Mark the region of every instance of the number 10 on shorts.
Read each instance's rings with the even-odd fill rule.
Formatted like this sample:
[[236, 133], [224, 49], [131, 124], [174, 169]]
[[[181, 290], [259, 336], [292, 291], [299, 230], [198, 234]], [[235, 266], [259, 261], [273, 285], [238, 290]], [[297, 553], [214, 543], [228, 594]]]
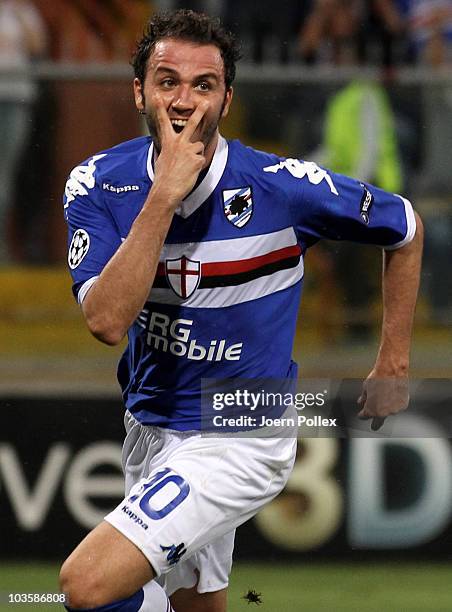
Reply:
[[[129, 503], [133, 503], [140, 498], [139, 505], [142, 511], [150, 518], [154, 520], [159, 520], [165, 517], [171, 512], [188, 496], [190, 489], [189, 484], [179, 475], [175, 473], [169, 468], [164, 468], [156, 473], [147, 481], [141, 483], [138, 492], [132, 495], [128, 499]], [[154, 508], [151, 504], [152, 498], [161, 491], [161, 498], [165, 500], [165, 505], [159, 509], [155, 508], [159, 500], [155, 500]], [[175, 496], [170, 496], [172, 492]]]

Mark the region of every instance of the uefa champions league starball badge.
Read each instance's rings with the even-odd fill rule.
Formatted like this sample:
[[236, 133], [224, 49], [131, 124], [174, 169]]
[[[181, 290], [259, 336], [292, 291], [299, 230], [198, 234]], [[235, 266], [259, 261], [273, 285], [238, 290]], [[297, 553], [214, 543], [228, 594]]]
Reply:
[[83, 229], [77, 229], [73, 236], [69, 249], [68, 254], [68, 263], [70, 268], [75, 269], [81, 263], [88, 251], [90, 246], [90, 238], [87, 232]]

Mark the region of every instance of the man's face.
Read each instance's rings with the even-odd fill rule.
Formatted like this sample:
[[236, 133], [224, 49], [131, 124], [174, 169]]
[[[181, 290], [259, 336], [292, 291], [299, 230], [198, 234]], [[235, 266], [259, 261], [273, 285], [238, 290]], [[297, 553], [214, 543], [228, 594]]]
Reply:
[[138, 79], [134, 80], [135, 101], [138, 110], [144, 110], [149, 131], [155, 142], [158, 151], [161, 147], [158, 121], [156, 115], [156, 102], [159, 97], [163, 102], [174, 130], [178, 133], [182, 131], [186, 122], [197, 106], [203, 100], [208, 100], [209, 106], [191, 140], [203, 142], [207, 154], [215, 148], [218, 134], [217, 130], [220, 119], [226, 116], [232, 99], [232, 88], [226, 91], [224, 77], [224, 65], [219, 48], [210, 44], [205, 45], [174, 39], [165, 39], [157, 42], [148, 62], [144, 86]]

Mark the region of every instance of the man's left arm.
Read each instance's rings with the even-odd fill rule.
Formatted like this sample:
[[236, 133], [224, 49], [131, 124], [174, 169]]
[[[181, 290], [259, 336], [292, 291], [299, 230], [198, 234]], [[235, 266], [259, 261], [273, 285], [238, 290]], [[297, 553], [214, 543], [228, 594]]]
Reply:
[[383, 256], [383, 319], [380, 345], [375, 365], [363, 385], [363, 392], [358, 402], [361, 407], [358, 417], [364, 419], [372, 419], [372, 429], [377, 430], [382, 426], [385, 418], [407, 408], [409, 399], [408, 384], [408, 375], [412, 329], [420, 277], [423, 242], [423, 225], [419, 216], [416, 212], [416, 234], [411, 242], [396, 250], [385, 250]]

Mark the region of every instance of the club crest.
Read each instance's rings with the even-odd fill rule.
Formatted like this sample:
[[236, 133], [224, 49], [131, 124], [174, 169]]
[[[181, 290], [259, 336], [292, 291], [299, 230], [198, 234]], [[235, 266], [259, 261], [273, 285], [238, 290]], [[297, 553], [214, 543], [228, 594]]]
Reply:
[[194, 292], [198, 286], [201, 276], [201, 267], [200, 262], [191, 260], [184, 255], [177, 259], [167, 259], [165, 263], [166, 275], [169, 285], [176, 294], [183, 299], [189, 298]]
[[223, 190], [224, 211], [228, 221], [237, 227], [242, 227], [248, 223], [252, 215], [253, 210], [252, 191], [250, 186], [227, 190]]

